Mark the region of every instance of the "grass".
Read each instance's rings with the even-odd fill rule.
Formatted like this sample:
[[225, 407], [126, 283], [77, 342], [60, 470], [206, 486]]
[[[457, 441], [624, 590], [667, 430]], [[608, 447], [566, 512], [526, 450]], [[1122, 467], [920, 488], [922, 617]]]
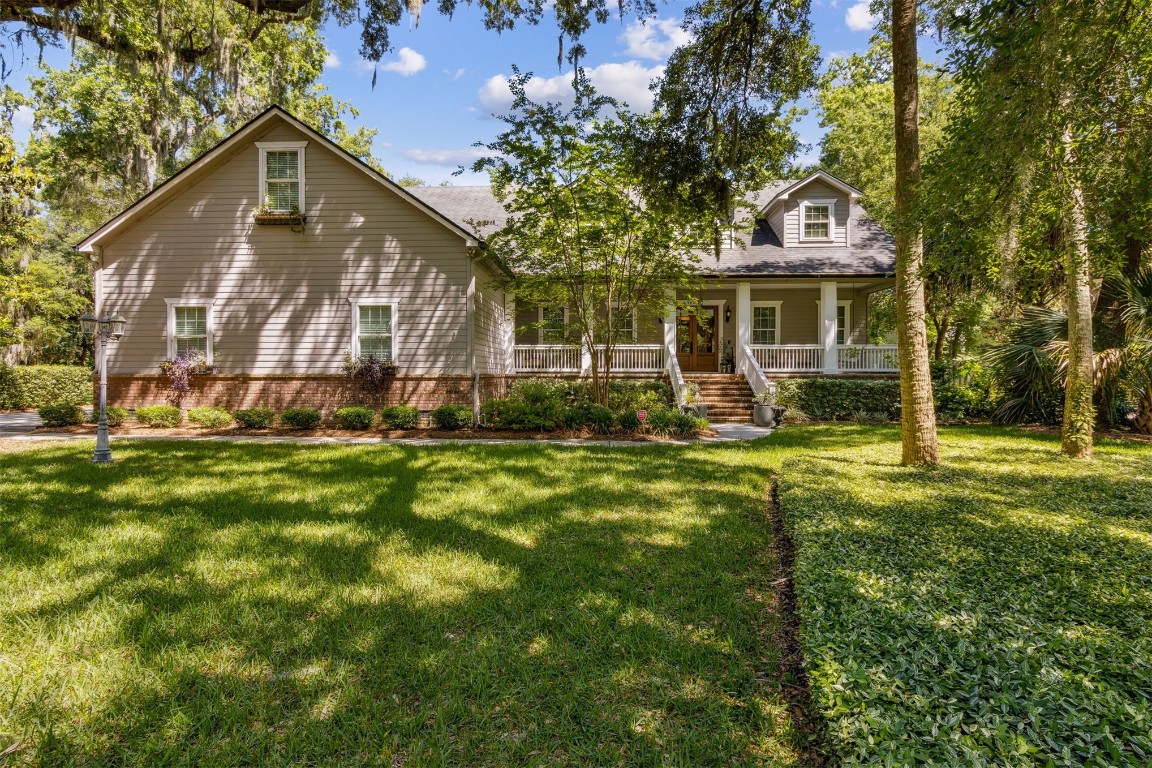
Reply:
[[867, 451], [837, 446], [796, 456], [784, 464], [779, 497], [796, 543], [795, 583], [802, 621], [801, 636], [814, 697], [828, 724], [828, 745], [846, 765], [1146, 766], [1152, 764], [1152, 446], [1114, 443], [1099, 446], [1095, 463], [1076, 463], [1059, 457], [1055, 439], [987, 428], [945, 431], [944, 469], [920, 470], [898, 468], [899, 445], [883, 440]]
[[762, 448], [685, 449], [667, 445], [618, 450], [537, 446], [329, 446], [130, 442], [116, 445], [117, 464], [98, 468], [87, 463], [91, 445], [73, 443], [0, 454], [0, 751], [18, 744], [5, 766], [446, 765], [792, 765], [802, 744], [779, 686], [765, 678], [776, 666], [775, 649], [763, 639], [778, 620], [769, 609], [772, 566], [765, 512], [766, 484]]
[[0, 749], [0, 765], [104, 766], [235, 765], [805, 765], [812, 748], [779, 648], [772, 533], [765, 514], [769, 477], [780, 472], [780, 499], [795, 545], [800, 631], [814, 704], [824, 718], [823, 747], [848, 765], [1147, 765], [1152, 683], [1152, 446], [1104, 443], [1092, 465], [1061, 459], [1054, 438], [992, 427], [943, 429], [946, 468], [900, 469], [898, 435], [893, 427], [812, 425], [751, 444], [614, 448], [541, 446], [307, 446], [135, 441], [116, 445], [117, 464], [94, 468], [84, 442], [0, 452]]

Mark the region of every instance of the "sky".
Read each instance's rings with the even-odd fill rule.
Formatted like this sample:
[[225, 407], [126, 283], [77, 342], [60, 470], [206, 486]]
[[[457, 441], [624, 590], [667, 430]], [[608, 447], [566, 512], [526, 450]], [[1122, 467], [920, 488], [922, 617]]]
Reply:
[[[558, 36], [551, 19], [498, 34], [484, 29], [480, 9], [462, 4], [453, 19], [441, 17], [429, 3], [418, 25], [404, 24], [390, 32], [394, 50], [376, 65], [359, 57], [359, 24], [343, 28], [331, 23], [324, 29], [329, 55], [321, 81], [335, 97], [355, 107], [361, 114], [351, 123], [378, 129], [372, 152], [394, 177], [414, 176], [432, 184], [484, 184], [487, 178], [468, 173], [452, 176], [460, 166], [470, 164], [482, 151], [472, 145], [494, 138], [504, 125], [492, 115], [504, 113], [513, 99], [506, 85], [514, 64], [535, 76], [527, 91], [535, 100], [560, 99], [569, 88], [570, 67], [557, 68]], [[630, 17], [591, 27], [583, 42], [588, 50], [583, 64], [596, 88], [640, 111], [652, 104], [648, 83], [660, 75], [670, 53], [688, 38], [679, 25], [687, 1], [673, 0], [661, 6], [657, 17], [642, 22]], [[869, 0], [813, 0], [811, 14], [814, 39], [824, 60], [866, 50], [876, 19], [869, 14]], [[810, 112], [797, 126], [801, 138], [811, 149], [796, 161], [802, 164], [816, 159], [821, 132], [817, 116]], [[38, 69], [32, 58], [8, 80], [17, 88]], [[26, 138], [32, 116], [26, 111], [16, 115], [15, 135], [18, 142]], [[53, 67], [67, 66], [67, 51], [48, 50], [44, 60]]]

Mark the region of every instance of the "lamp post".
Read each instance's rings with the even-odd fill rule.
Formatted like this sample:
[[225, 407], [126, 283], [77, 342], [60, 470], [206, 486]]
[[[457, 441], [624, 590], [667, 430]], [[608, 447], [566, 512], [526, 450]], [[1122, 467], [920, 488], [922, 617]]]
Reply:
[[117, 341], [122, 337], [126, 322], [125, 318], [118, 314], [98, 319], [91, 313], [86, 313], [79, 318], [82, 333], [93, 335], [98, 349], [98, 362], [100, 373], [97, 437], [96, 445], [92, 460], [93, 463], [107, 463], [112, 461], [112, 457], [109, 442], [106, 411], [107, 369], [107, 345], [109, 340]]

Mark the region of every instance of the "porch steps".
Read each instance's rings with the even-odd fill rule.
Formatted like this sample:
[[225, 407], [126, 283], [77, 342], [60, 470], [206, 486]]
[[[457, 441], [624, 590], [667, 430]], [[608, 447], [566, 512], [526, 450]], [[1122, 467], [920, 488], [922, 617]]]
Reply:
[[739, 374], [685, 373], [684, 378], [687, 383], [696, 383], [700, 388], [700, 400], [708, 406], [707, 418], [714, 423], [752, 423], [753, 393], [744, 376]]

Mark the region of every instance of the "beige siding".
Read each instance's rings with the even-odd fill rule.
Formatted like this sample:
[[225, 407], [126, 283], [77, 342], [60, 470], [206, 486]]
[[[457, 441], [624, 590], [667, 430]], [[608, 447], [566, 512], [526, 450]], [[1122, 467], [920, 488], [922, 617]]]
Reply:
[[[395, 322], [397, 361], [403, 374], [468, 373], [467, 302], [469, 259], [463, 239], [313, 140], [306, 149], [306, 229], [298, 234], [283, 226], [253, 225], [252, 210], [260, 200], [257, 147], [249, 140], [218, 160], [201, 179], [104, 247], [103, 305], [129, 318], [124, 338], [110, 349], [110, 373], [152, 373], [167, 353], [166, 298], [214, 298], [214, 356], [223, 373], [340, 373], [343, 353], [351, 344], [351, 298], [384, 298], [400, 302]], [[285, 123], [277, 123], [256, 141], [291, 141], [306, 138]]]
[[[774, 206], [769, 213], [769, 221], [785, 247], [814, 247], [845, 246], [847, 243], [850, 201], [846, 194], [818, 180], [814, 180], [791, 193], [789, 198]], [[804, 242], [800, 241], [800, 204], [808, 200], [834, 200], [834, 236], [832, 241]]]
[[504, 304], [504, 292], [496, 283], [493, 276], [486, 268], [480, 267], [476, 273], [475, 316], [475, 350], [477, 371], [481, 373], [500, 374], [506, 373], [511, 361], [505, 361], [504, 340], [505, 315]]
[[[751, 292], [751, 302], [763, 302], [780, 301], [780, 344], [821, 344], [819, 303], [820, 293], [818, 284], [813, 283], [811, 288], [781, 289], [761, 289], [753, 285]], [[839, 288], [837, 301], [850, 301], [850, 329], [847, 342], [855, 344], [866, 343], [867, 313], [867, 295], [850, 288]]]

